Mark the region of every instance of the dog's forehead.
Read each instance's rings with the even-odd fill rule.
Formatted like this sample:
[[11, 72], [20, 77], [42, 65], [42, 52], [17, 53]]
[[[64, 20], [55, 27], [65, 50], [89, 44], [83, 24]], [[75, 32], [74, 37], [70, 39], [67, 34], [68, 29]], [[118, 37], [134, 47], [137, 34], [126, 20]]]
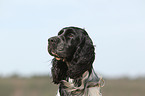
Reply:
[[76, 35], [80, 36], [84, 35], [88, 36], [88, 34], [86, 30], [78, 27], [66, 27], [62, 29], [58, 32], [58, 35], [61, 35], [70, 33], [74, 33]]
[[[64, 28], [58, 32], [58, 35], [65, 34], [66, 32], [76, 32], [75, 29], [71, 28]], [[72, 31], [70, 31], [70, 30], [71, 30]]]
[[65, 28], [61, 29], [58, 33], [58, 35], [64, 34], [64, 32], [68, 29], [63, 29]]
[[63, 29], [59, 31], [58, 34], [59, 35], [63, 33], [64, 32]]

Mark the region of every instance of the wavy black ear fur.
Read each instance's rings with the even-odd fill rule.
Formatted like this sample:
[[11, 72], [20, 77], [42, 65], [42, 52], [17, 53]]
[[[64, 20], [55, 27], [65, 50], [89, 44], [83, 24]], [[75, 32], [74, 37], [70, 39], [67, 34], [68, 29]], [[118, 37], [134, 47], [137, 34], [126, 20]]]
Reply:
[[52, 61], [52, 66], [51, 71], [53, 79], [53, 81], [56, 85], [57, 84], [62, 80], [66, 80], [67, 75], [66, 77], [66, 73], [68, 69], [68, 68], [66, 64], [66, 63], [61, 60], [56, 60], [55, 57]]
[[78, 45], [75, 53], [74, 54], [72, 59], [69, 63], [67, 74], [68, 76], [74, 79], [78, 78], [78, 77], [82, 76], [83, 73], [88, 70], [89, 71], [93, 70], [92, 69], [92, 65], [95, 58], [95, 55], [93, 43], [89, 36], [88, 35], [85, 30], [80, 30], [84, 32], [83, 33], [82, 37], [80, 41], [81, 41], [79, 45]]

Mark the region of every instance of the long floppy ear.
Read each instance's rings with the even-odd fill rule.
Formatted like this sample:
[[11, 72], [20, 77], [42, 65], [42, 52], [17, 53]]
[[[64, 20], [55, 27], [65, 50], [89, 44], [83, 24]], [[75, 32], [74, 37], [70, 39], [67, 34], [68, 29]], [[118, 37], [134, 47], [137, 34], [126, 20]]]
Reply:
[[94, 47], [92, 41], [88, 35], [87, 33], [86, 33], [82, 35], [81, 41], [79, 45], [77, 47], [76, 51], [73, 56], [73, 58], [69, 64], [68, 68], [67, 75], [72, 78], [75, 79], [81, 76], [82, 76], [83, 73], [88, 70], [89, 71], [91, 71], [92, 67], [92, 64], [95, 58]]
[[51, 71], [53, 79], [53, 81], [56, 85], [57, 84], [62, 80], [65, 80], [66, 78], [66, 72], [68, 68], [67, 67], [66, 63], [61, 60], [56, 60], [55, 57], [52, 61], [52, 66]]

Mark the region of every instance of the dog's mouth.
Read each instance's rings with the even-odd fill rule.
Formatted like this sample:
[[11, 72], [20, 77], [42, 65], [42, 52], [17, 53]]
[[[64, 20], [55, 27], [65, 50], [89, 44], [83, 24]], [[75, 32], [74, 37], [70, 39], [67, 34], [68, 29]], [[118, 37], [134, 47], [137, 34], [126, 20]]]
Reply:
[[60, 60], [65, 61], [65, 59], [61, 57], [58, 57], [60, 56], [56, 53], [52, 52], [51, 53], [55, 58], [56, 60]]
[[53, 57], [57, 60], [62, 60], [64, 62], [65, 61], [64, 56], [62, 56], [60, 55], [61, 51], [60, 50], [58, 54], [56, 50], [53, 50], [55, 49], [51, 46], [48, 46], [48, 51], [51, 56], [55, 56]]
[[51, 52], [52, 54], [56, 59], [56, 60], [60, 60], [62, 59], [58, 56], [59, 55], [53, 52]]
[[58, 60], [61, 60], [60, 56], [56, 53], [57, 52], [52, 51], [52, 47], [51, 46], [50, 47], [48, 43], [48, 50], [49, 54], [55, 57], [57, 61]]

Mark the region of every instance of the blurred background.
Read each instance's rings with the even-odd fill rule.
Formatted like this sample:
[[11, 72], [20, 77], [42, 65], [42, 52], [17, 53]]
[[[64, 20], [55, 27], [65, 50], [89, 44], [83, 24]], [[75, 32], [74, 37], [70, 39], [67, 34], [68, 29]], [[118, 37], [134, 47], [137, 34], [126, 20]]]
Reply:
[[103, 96], [144, 96], [145, 92], [145, 50], [145, 0], [0, 0], [0, 96], [55, 96], [57, 90], [57, 86], [52, 83], [51, 75], [50, 71], [51, 65], [51, 61], [52, 57], [47, 53], [47, 42], [48, 38], [57, 35], [58, 31], [64, 27], [71, 26], [75, 26], [83, 28], [87, 31], [96, 46], [95, 50], [96, 58], [94, 64], [94, 68], [96, 72], [100, 74], [105, 78], [106, 84], [102, 89]]

